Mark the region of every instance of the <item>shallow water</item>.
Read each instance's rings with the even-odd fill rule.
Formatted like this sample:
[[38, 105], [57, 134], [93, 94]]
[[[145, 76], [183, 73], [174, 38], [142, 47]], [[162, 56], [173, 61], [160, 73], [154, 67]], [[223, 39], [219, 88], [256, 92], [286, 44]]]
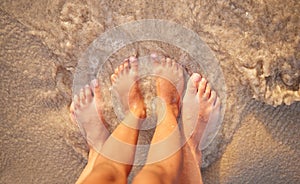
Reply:
[[[39, 1], [31, 2], [23, 0], [13, 2], [4, 0], [0, 2], [1, 26], [0, 74], [1, 78], [0, 103], [2, 107], [0, 131], [1, 139], [0, 183], [74, 183], [86, 163], [87, 146], [76, 126], [72, 124], [68, 116], [68, 108], [71, 101], [73, 80], [79, 60], [92, 42], [104, 32], [118, 25], [135, 20], [148, 19], [162, 19], [175, 22], [197, 33], [213, 52], [223, 72], [226, 85], [226, 110], [221, 130], [210, 146], [204, 150], [203, 175], [204, 183], [299, 183], [299, 149], [300, 130], [299, 77], [299, 8], [299, 2], [293, 1], [283, 3], [279, 1], [249, 1], [245, 2], [233, 1], [197, 1], [193, 2], [163, 1], [152, 2], [128, 1], [117, 2], [81, 1]], [[198, 71], [206, 76], [215, 75], [213, 70], [206, 70], [196, 62], [187, 62], [192, 60], [188, 53], [176, 46], [158, 41], [146, 41], [133, 43], [122, 48], [108, 58], [107, 65], [99, 75], [109, 87], [109, 76], [115, 67], [127, 56], [132, 55], [145, 56], [154, 51], [176, 58], [189, 72]], [[107, 102], [107, 117], [116, 116], [110, 113], [111, 103]], [[143, 132], [144, 140], [150, 140], [152, 133]], [[145, 83], [144, 88], [152, 93], [154, 89]], [[136, 167], [131, 176], [133, 176], [140, 168]], [[111, 122], [116, 125], [116, 117]], [[145, 97], [150, 100], [151, 96]]]

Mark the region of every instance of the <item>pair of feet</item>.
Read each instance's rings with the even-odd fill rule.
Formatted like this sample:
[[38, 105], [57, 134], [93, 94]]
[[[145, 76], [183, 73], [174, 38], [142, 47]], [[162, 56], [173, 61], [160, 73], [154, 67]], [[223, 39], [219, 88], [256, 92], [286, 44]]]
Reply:
[[[207, 123], [212, 119], [215, 120], [219, 117], [220, 105], [220, 101], [215, 91], [213, 91], [205, 78], [195, 72], [188, 81], [185, 94], [182, 103], [182, 115], [184, 134], [188, 139], [187, 143], [196, 159], [200, 161], [201, 157], [201, 153], [198, 146]], [[85, 86], [80, 92], [80, 95], [75, 95], [70, 108], [71, 116], [72, 120], [77, 123], [82, 133], [86, 138], [91, 150], [95, 150], [99, 153], [109, 134], [105, 126], [105, 122], [103, 116], [102, 111], [103, 102], [98, 81], [94, 79], [90, 85]], [[143, 97], [138, 84], [138, 60], [134, 57], [130, 57], [129, 59], [125, 59], [123, 63], [119, 66], [111, 76], [112, 86], [112, 90], [119, 98], [125, 110], [125, 114], [132, 113], [136, 117], [142, 119], [146, 117], [145, 105]], [[157, 76], [156, 82], [157, 90], [157, 96], [165, 102], [169, 106], [176, 117], [180, 111], [180, 102], [184, 88], [184, 79], [182, 67], [173, 60], [169, 58], [164, 58], [160, 59], [154, 54], [152, 57], [155, 75]]]

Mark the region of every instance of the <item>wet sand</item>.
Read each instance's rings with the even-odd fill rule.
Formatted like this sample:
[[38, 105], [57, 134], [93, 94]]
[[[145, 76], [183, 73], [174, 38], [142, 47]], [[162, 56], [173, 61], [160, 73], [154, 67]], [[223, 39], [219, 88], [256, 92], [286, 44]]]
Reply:
[[[300, 132], [300, 93], [299, 16], [300, 3], [296, 1], [284, 2], [271, 0], [267, 2], [255, 1], [242, 2], [236, 1], [189, 1], [185, 2], [171, 1], [144, 2], [136, 1], [111, 2], [89, 1], [40, 1], [34, 2], [21, 0], [14, 2], [2, 0], [0, 4], [0, 25], [1, 35], [0, 64], [1, 87], [0, 91], [1, 119], [0, 132], [1, 140], [0, 183], [74, 183], [86, 164], [87, 146], [78, 129], [68, 118], [68, 109], [71, 101], [73, 79], [79, 59], [93, 41], [104, 32], [120, 24], [140, 19], [163, 19], [175, 22], [197, 33], [201, 38], [211, 48], [223, 71], [227, 89], [226, 110], [222, 128], [211, 145], [203, 151], [203, 172], [204, 183], [300, 183]], [[188, 70], [202, 72], [199, 66], [191, 64], [189, 55], [175, 46], [157, 41], [146, 41], [128, 45], [109, 57], [106, 71], [99, 74], [99, 78], [106, 79], [124, 58], [132, 54], [147, 55], [154, 51], [169, 55], [183, 62]], [[109, 112], [110, 106], [107, 106], [107, 118], [111, 119], [111, 130], [117, 123], [116, 117]], [[151, 133], [144, 132], [142, 136], [145, 141], [150, 140]], [[146, 91], [155, 91], [152, 87], [146, 83]], [[140, 168], [135, 167], [132, 177]]]

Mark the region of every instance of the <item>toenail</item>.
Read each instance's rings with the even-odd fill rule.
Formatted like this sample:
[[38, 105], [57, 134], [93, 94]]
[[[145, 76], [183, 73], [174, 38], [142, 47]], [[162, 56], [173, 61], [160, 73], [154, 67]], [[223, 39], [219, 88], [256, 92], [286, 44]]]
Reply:
[[199, 82], [201, 78], [201, 77], [198, 73], [195, 73], [192, 75], [193, 79], [194, 82]]
[[99, 80], [96, 79], [92, 80], [92, 83], [94, 87], [98, 87], [99, 85], [98, 81]]
[[157, 58], [157, 54], [156, 53], [153, 53], [150, 55], [152, 59], [153, 57], [154, 59]]
[[128, 59], [132, 62], [133, 62], [137, 60], [137, 58], [133, 56], [132, 56]]

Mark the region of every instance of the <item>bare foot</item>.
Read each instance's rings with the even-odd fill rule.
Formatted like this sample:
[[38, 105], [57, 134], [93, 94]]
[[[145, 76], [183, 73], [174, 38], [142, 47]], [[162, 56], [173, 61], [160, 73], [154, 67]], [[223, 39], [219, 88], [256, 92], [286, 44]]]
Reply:
[[137, 58], [132, 56], [128, 59], [125, 59], [121, 65], [117, 68], [115, 69], [115, 73], [111, 75], [111, 80], [113, 84], [112, 87], [112, 92], [114, 92], [121, 101], [122, 105], [123, 105], [125, 110], [125, 114], [132, 112], [136, 117], [141, 118], [145, 118], [146, 114], [146, 108], [145, 106], [143, 97], [139, 88], [138, 79], [138, 63]]
[[88, 85], [81, 89], [80, 96], [76, 95], [75, 96], [70, 108], [70, 116], [73, 122], [76, 122], [81, 132], [86, 139], [91, 149], [100, 152], [103, 144], [108, 137], [109, 133], [104, 124], [104, 120], [101, 111], [102, 105], [100, 87], [98, 82], [96, 79], [92, 81], [90, 86]]
[[[201, 152], [198, 146], [200, 142], [205, 129], [208, 125], [215, 122], [219, 120], [220, 114], [220, 100], [215, 91], [211, 90], [211, 88], [206, 79], [201, 77], [198, 73], [194, 73], [190, 78], [188, 82], [186, 91], [185, 95], [183, 99], [182, 114], [183, 124], [185, 135], [188, 139], [187, 143], [188, 143], [196, 159], [200, 162], [201, 160]], [[199, 113], [195, 113], [196, 110]]]
[[[154, 72], [157, 77], [158, 77], [156, 81], [157, 91], [157, 96], [161, 98], [165, 102], [167, 106], [171, 107], [176, 117], [178, 116], [179, 108], [184, 85], [183, 70], [181, 66], [173, 60], [169, 58], [163, 58], [159, 60], [155, 53], [151, 55], [151, 56], [154, 61]], [[160, 110], [161, 111], [162, 110], [158, 108], [158, 110]]]
[[184, 81], [183, 70], [181, 66], [169, 58], [164, 58], [160, 59], [154, 54], [151, 55], [154, 65], [153, 63], [154, 73], [157, 77], [156, 84], [157, 95], [163, 103], [157, 102], [157, 112], [158, 122], [151, 143], [147, 157], [146, 164], [137, 176], [134, 178], [133, 183], [151, 183], [178, 183], [178, 174], [181, 173], [182, 163], [181, 137], [181, 133], [177, 122], [178, 112], [179, 114], [180, 101], [183, 90]]

